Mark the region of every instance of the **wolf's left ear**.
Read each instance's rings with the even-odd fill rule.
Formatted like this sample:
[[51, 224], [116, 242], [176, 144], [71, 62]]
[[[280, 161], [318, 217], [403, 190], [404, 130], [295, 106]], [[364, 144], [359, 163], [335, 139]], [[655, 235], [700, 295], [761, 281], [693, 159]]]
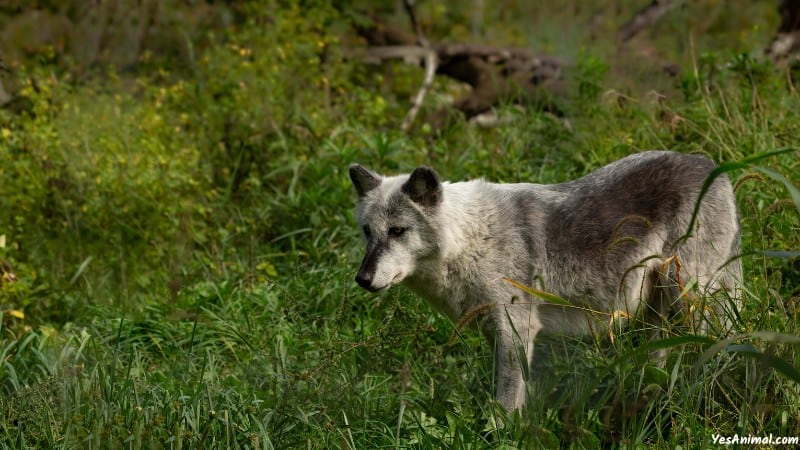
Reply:
[[381, 182], [380, 176], [358, 164], [352, 164], [349, 168], [349, 175], [359, 197], [363, 197], [370, 191], [377, 187]]
[[415, 169], [410, 176], [407, 182], [402, 185], [402, 191], [409, 196], [411, 200], [421, 205], [430, 207], [438, 204], [442, 198], [442, 186], [439, 178], [435, 170], [428, 167], [422, 166]]

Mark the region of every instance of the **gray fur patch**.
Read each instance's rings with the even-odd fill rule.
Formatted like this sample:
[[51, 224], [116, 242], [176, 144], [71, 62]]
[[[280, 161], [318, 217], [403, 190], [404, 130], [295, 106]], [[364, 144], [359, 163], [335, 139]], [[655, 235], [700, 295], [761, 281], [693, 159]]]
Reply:
[[[686, 233], [702, 184], [715, 166], [705, 157], [661, 151], [638, 153], [603, 167], [577, 180], [555, 185], [528, 184], [495, 184], [482, 181], [442, 183], [434, 170], [423, 166], [408, 175], [382, 177], [355, 164], [349, 171], [360, 200], [355, 213], [360, 226], [370, 226], [366, 254], [358, 273], [359, 285], [377, 292], [400, 282], [427, 300], [433, 307], [456, 322], [476, 314], [482, 331], [496, 347], [498, 401], [508, 410], [522, 407], [527, 397], [521, 365], [531, 365], [535, 336], [540, 332], [575, 334], [590, 333], [608, 326], [608, 315], [618, 312], [652, 311], [644, 316], [658, 325], [680, 292], [674, 262], [681, 262], [683, 280], [695, 278], [701, 294], [725, 288], [736, 299], [736, 285], [741, 276], [741, 264], [736, 257], [739, 239], [738, 215], [731, 185], [726, 176], [717, 177], [703, 199], [690, 240], [677, 242]], [[504, 281], [504, 277], [552, 293], [570, 302], [575, 308], [551, 304]], [[528, 361], [520, 361], [516, 356], [521, 344]]]

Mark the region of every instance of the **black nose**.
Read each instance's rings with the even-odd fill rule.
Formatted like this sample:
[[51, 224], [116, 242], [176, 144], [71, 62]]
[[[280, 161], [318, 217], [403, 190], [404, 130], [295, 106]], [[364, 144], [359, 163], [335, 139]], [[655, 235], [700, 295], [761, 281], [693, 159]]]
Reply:
[[372, 279], [370, 275], [366, 273], [359, 272], [354, 280], [363, 288], [371, 291], [373, 290], [371, 285], [372, 283]]

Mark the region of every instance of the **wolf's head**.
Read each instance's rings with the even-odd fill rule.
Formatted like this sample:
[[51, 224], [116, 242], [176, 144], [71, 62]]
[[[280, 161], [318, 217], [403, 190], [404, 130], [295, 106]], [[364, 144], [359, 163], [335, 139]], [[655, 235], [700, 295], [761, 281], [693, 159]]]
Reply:
[[410, 174], [393, 177], [383, 177], [357, 164], [352, 164], [348, 171], [359, 198], [356, 210], [356, 218], [366, 243], [366, 253], [355, 280], [360, 286], [372, 292], [382, 291], [412, 275], [416, 269], [419, 261], [431, 255], [439, 249], [439, 240], [436, 223], [437, 211], [442, 199], [442, 185], [436, 172], [429, 167], [419, 167]]

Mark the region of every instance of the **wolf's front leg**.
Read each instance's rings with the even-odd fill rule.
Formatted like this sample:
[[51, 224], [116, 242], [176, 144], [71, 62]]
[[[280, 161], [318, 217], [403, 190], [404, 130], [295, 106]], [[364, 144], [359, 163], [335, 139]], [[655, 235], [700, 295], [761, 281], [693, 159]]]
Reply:
[[526, 377], [520, 364], [519, 358], [514, 348], [505, 346], [500, 346], [498, 340], [498, 348], [496, 349], [497, 399], [506, 411], [510, 413], [515, 410], [521, 410], [524, 406], [526, 402]]
[[500, 322], [495, 337], [495, 359], [497, 379], [497, 399], [507, 412], [521, 410], [525, 406], [527, 394], [526, 387], [533, 358], [534, 340], [541, 326], [535, 313], [519, 314], [523, 311], [515, 311], [517, 315], [509, 311]]

